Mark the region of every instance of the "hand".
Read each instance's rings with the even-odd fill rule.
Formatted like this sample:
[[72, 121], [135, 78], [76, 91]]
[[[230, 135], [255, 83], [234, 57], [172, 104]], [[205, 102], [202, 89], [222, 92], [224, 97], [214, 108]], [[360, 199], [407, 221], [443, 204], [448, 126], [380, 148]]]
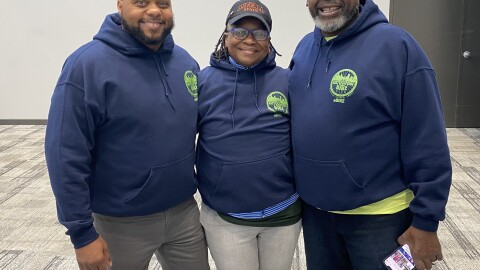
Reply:
[[97, 239], [86, 246], [75, 250], [77, 262], [80, 270], [106, 270], [113, 265], [112, 264], [108, 248], [106, 243], [100, 235]]
[[441, 250], [441, 246], [436, 232], [431, 232], [418, 229], [412, 226], [410, 226], [397, 240], [400, 245], [408, 244], [417, 270], [427, 270], [431, 269], [433, 264], [438, 260], [442, 260], [443, 256]]

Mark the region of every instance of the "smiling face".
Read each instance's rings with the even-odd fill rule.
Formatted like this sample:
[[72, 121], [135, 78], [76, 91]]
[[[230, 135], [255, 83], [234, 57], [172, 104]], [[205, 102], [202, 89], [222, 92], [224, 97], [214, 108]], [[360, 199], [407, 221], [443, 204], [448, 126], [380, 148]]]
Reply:
[[310, 13], [315, 21], [316, 26], [321, 30], [324, 36], [336, 36], [348, 27], [356, 18], [359, 12], [359, 0], [309, 0], [307, 2]]
[[123, 29], [136, 38], [146, 46], [156, 52], [161, 46], [165, 37], [170, 34], [174, 26], [173, 13], [170, 0], [117, 0], [117, 8], [122, 20], [122, 25]]
[[253, 17], [246, 17], [235, 23], [235, 26], [229, 26], [226, 33], [225, 44], [228, 50], [229, 55], [239, 64], [246, 67], [250, 67], [259, 63], [266, 58], [269, 52], [270, 44], [270, 37], [262, 41], [255, 40], [251, 33], [244, 39], [240, 40], [234, 37], [230, 30], [233, 28], [243, 28], [252, 31], [261, 29], [266, 30], [265, 25], [259, 20]]

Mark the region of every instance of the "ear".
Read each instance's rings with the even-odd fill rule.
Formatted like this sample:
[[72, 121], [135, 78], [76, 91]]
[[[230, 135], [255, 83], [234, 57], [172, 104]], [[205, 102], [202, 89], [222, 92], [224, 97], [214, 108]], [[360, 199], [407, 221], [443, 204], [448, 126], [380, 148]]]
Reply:
[[117, 8], [118, 12], [121, 16], [122, 13], [123, 7], [123, 0], [117, 0]]
[[228, 38], [228, 32], [225, 32], [224, 35], [224, 40], [225, 46], [228, 46], [228, 42], [227, 44]]

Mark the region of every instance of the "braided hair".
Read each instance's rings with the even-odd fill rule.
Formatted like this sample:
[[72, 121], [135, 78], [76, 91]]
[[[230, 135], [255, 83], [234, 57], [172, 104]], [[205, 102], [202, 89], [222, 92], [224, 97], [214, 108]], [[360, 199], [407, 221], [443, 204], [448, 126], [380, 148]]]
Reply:
[[227, 28], [226, 26], [220, 37], [216, 45], [215, 46], [213, 54], [214, 59], [218, 60], [227, 59], [228, 57], [228, 52], [227, 48], [225, 44], [225, 33], [227, 32]]
[[[219, 39], [214, 49], [213, 56], [215, 60], [223, 60], [228, 59], [229, 54], [226, 46], [225, 41], [226, 34], [228, 30], [228, 26], [226, 26]], [[269, 45], [271, 49], [275, 51], [276, 55], [281, 56], [283, 56], [281, 54], [277, 52], [270, 40]]]

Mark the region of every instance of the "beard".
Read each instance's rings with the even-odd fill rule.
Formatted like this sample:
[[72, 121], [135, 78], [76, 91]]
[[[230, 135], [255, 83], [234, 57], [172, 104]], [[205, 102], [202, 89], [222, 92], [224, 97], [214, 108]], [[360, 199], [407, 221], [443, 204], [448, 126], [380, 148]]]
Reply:
[[343, 14], [339, 17], [335, 19], [326, 21], [320, 19], [320, 18], [317, 14], [314, 18], [315, 25], [323, 32], [330, 33], [334, 33], [346, 26], [359, 12], [359, 5], [356, 5], [358, 6], [354, 9], [353, 9], [348, 13]]
[[139, 28], [141, 27], [130, 25], [125, 21], [123, 17], [122, 16], [121, 21], [121, 22], [123, 29], [133, 36], [138, 40], [145, 45], [149, 45], [153, 46], [162, 44], [165, 38], [166, 37], [170, 34], [175, 26], [174, 20], [173, 19], [165, 21], [165, 27], [162, 32], [160, 36], [156, 37], [149, 37], [145, 34], [146, 33]]

